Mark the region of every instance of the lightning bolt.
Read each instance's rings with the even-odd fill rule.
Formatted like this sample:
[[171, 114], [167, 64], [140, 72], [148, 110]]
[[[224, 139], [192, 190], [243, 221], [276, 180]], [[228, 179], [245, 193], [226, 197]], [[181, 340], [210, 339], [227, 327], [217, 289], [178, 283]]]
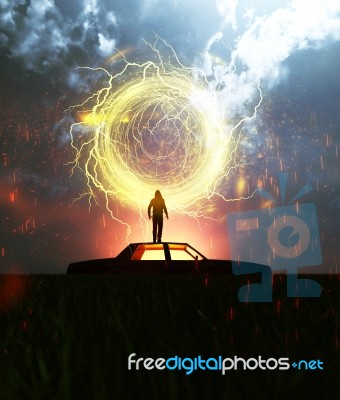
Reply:
[[213, 207], [212, 196], [219, 196], [225, 201], [234, 201], [239, 199], [229, 199], [219, 191], [233, 170], [246, 164], [239, 157], [237, 152], [242, 134], [242, 127], [246, 121], [254, 119], [263, 99], [259, 80], [257, 86], [260, 98], [252, 116], [241, 119], [231, 130], [225, 116], [225, 109], [228, 103], [228, 97], [221, 100], [217, 83], [207, 77], [203, 71], [195, 67], [187, 67], [182, 64], [172, 46], [156, 35], [155, 43], [145, 42], [150, 52], [150, 59], [144, 62], [127, 61], [126, 52], [119, 52], [111, 60], [122, 69], [113, 74], [103, 67], [80, 67], [98, 76], [99, 88], [82, 102], [69, 108], [68, 112], [76, 112], [81, 116], [80, 121], [73, 124], [70, 129], [71, 145], [75, 154], [71, 169], [79, 168], [86, 178], [87, 190], [79, 196], [88, 197], [90, 207], [93, 202], [104, 203], [112, 218], [129, 227], [114, 211], [117, 202], [139, 211], [141, 226], [147, 224], [142, 212], [155, 189], [160, 189], [166, 200], [168, 209], [175, 213], [206, 218]]

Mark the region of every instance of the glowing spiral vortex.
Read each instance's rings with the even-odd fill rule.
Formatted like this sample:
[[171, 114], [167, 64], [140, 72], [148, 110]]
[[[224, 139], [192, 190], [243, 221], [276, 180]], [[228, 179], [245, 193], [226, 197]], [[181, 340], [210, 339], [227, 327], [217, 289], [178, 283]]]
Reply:
[[109, 85], [96, 93], [87, 100], [95, 100], [91, 113], [94, 129], [87, 140], [79, 143], [73, 138], [72, 145], [77, 151], [76, 163], [85, 173], [92, 194], [94, 187], [105, 193], [108, 199], [117, 199], [129, 207], [144, 209], [156, 189], [160, 189], [166, 199], [167, 205], [172, 211], [187, 212], [202, 199], [209, 197], [215, 191], [216, 183], [224, 173], [228, 157], [229, 139], [225, 131], [225, 121], [216, 95], [206, 79], [195, 77], [195, 70], [164, 62], [160, 59], [159, 63], [149, 62], [143, 64], [127, 63], [123, 72], [113, 76], [103, 69], [109, 78]]

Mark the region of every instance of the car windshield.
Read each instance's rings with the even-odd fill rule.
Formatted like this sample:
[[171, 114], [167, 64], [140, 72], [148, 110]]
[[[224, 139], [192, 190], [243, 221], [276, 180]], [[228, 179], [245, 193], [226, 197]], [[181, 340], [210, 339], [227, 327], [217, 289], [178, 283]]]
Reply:
[[139, 244], [136, 249], [132, 255], [131, 260], [165, 260], [165, 256], [163, 244]]
[[132, 255], [131, 260], [166, 260], [166, 252], [169, 248], [170, 259], [173, 260], [196, 260], [194, 259], [202, 260], [203, 256], [190, 246], [186, 244], [169, 243], [169, 244], [158, 243], [156, 244], [139, 244], [136, 248]]

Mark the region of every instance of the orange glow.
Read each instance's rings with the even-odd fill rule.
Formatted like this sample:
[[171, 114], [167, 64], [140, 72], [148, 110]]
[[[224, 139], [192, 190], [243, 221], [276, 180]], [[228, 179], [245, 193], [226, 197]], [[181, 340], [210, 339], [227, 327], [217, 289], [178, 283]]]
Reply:
[[5, 309], [13, 304], [22, 298], [25, 292], [26, 288], [26, 282], [25, 278], [19, 275], [4, 275], [0, 280], [0, 310]]
[[156, 249], [151, 251], [145, 252], [144, 253], [141, 259], [144, 261], [145, 260], [165, 260], [164, 250], [162, 249]]
[[262, 208], [269, 208], [272, 203], [272, 200], [269, 200], [262, 203]]
[[78, 112], [77, 115], [79, 122], [81, 122], [89, 126], [95, 126], [101, 124], [101, 122], [104, 120], [97, 114], [95, 114], [91, 112]]
[[133, 254], [133, 255], [131, 259], [134, 260], [164, 260], [165, 258], [163, 246], [162, 244], [142, 244], [137, 247], [137, 248]]
[[118, 51], [105, 61], [104, 65], [107, 65], [112, 64], [124, 58], [127, 54], [133, 50], [132, 48], [126, 48], [128, 49], [120, 50]]
[[[257, 188], [262, 189], [264, 186], [263, 182], [261, 178], [260, 177], [257, 181]], [[266, 171], [267, 173], [267, 170]]]
[[238, 180], [237, 185], [237, 191], [238, 195], [239, 195], [243, 194], [246, 188], [246, 180], [242, 177], [241, 176]]
[[[131, 258], [131, 260], [166, 260], [165, 249], [162, 243], [156, 244], [142, 244], [138, 245]], [[169, 250], [171, 260], [189, 260], [194, 261], [195, 259], [200, 260], [204, 258], [193, 249], [185, 244], [175, 243], [171, 243], [167, 245]]]
[[144, 250], [163, 250], [163, 244], [159, 243], [160, 244], [144, 244], [143, 246]]
[[186, 248], [186, 245], [182, 244], [169, 244], [169, 249], [172, 250], [183, 250], [183, 252]]

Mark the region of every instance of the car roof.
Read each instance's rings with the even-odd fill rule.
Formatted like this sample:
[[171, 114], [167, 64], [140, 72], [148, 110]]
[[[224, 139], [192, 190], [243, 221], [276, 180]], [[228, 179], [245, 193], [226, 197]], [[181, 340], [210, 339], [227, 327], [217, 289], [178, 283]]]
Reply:
[[117, 255], [117, 257], [122, 258], [124, 258], [129, 254], [133, 253], [138, 246], [144, 246], [146, 245], [152, 247], [152, 246], [159, 247], [159, 245], [163, 245], [163, 246], [167, 247], [170, 245], [186, 246], [192, 249], [204, 259], [208, 259], [204, 255], [195, 248], [188, 243], [184, 242], [163, 242], [159, 243], [149, 242], [134, 242], [136, 243], [131, 243], [121, 252]]

